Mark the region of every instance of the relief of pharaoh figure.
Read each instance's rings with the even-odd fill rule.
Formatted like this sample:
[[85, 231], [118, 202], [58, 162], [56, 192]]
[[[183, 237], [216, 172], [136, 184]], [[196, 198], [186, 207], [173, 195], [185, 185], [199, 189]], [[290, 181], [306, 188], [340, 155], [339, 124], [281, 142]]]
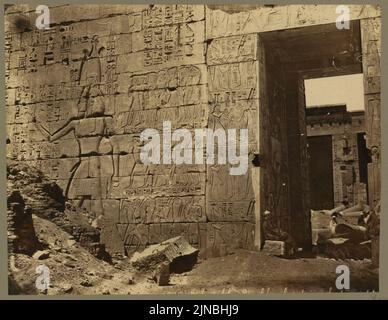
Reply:
[[71, 118], [66, 124], [52, 133], [41, 124], [35, 123], [39, 130], [52, 142], [57, 140], [72, 132], [79, 146], [79, 160], [73, 167], [70, 172], [70, 177], [65, 192], [66, 197], [80, 207], [86, 199], [94, 200], [98, 207], [96, 213], [103, 214], [102, 198], [106, 198], [113, 178], [117, 176], [117, 169], [116, 160], [113, 156], [113, 147], [109, 138], [112, 134], [112, 116], [105, 116], [106, 99], [102, 91], [101, 74], [101, 54], [103, 47], [98, 48], [98, 38], [93, 36], [90, 50], [84, 50], [84, 56], [82, 60], [78, 80], [78, 84], [83, 88], [77, 103], [78, 111], [76, 116]]

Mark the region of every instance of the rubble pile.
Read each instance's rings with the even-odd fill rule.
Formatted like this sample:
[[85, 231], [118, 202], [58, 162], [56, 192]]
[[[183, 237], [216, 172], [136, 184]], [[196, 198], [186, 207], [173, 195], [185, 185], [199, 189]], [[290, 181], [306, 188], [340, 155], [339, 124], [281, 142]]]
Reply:
[[[130, 293], [134, 290], [147, 290], [148, 286], [155, 286], [155, 282], [161, 286], [170, 284], [170, 274], [189, 271], [197, 261], [198, 250], [194, 248], [182, 237], [177, 237], [149, 247], [141, 253], [136, 253], [131, 260], [127, 257], [110, 257], [100, 242], [100, 230], [90, 224], [91, 213], [75, 207], [66, 201], [59, 186], [46, 178], [40, 171], [21, 163], [9, 161], [7, 168], [7, 203], [9, 262], [9, 294], [95, 294]], [[37, 269], [43, 265], [49, 268], [51, 277], [50, 284], [44, 291], [36, 288]]]
[[42, 247], [37, 238], [34, 227], [30, 208], [26, 206], [24, 200], [19, 191], [7, 191], [7, 203], [8, 243], [8, 254], [19, 253], [23, 253], [31, 256], [34, 252]]
[[136, 252], [130, 260], [133, 267], [139, 270], [152, 272], [152, 278], [160, 285], [168, 285], [170, 273], [182, 273], [191, 270], [197, 261], [199, 250], [194, 248], [188, 243], [184, 237], [178, 236], [148, 247], [142, 253]]
[[[78, 244], [71, 235], [66, 232], [51, 221], [32, 215], [32, 219], [37, 238], [42, 247], [35, 251], [31, 256], [24, 253], [10, 253], [10, 259], [8, 279], [9, 294], [30, 294], [34, 295], [39, 294], [47, 295], [70, 294], [110, 294], [119, 291], [127, 294], [129, 287], [128, 277], [134, 282], [132, 273], [128, 269], [124, 271], [117, 269], [114, 265], [102, 260], [98, 259], [87, 250]], [[46, 288], [41, 288], [37, 287], [36, 282], [42, 275], [42, 267], [49, 269], [49, 281]], [[125, 279], [125, 275], [127, 278], [126, 282], [118, 280]]]
[[83, 209], [77, 208], [67, 202], [60, 187], [54, 182], [49, 180], [38, 170], [20, 162], [9, 161], [7, 164], [7, 189], [10, 192], [18, 192], [22, 198], [29, 211], [29, 215], [33, 214], [41, 218], [46, 219], [54, 223], [74, 237], [74, 240], [78, 242], [99, 259], [110, 260], [110, 256], [105, 250], [104, 245], [100, 243], [100, 231], [96, 228], [90, 225], [87, 213]]
[[359, 204], [352, 207], [348, 207], [344, 205], [339, 206], [331, 210], [312, 211], [312, 222], [313, 244], [315, 245], [317, 254], [336, 259], [354, 259], [359, 260], [366, 259], [370, 259], [376, 254], [372, 244], [379, 235], [379, 205], [372, 211], [367, 205]]

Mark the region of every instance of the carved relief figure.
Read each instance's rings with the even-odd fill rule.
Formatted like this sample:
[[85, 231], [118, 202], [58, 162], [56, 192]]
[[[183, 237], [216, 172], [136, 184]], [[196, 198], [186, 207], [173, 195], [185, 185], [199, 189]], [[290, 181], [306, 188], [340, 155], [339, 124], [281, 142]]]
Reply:
[[85, 199], [97, 200], [99, 207], [99, 212], [103, 213], [102, 199], [106, 196], [108, 190], [113, 176], [117, 176], [117, 165], [114, 160], [112, 153], [113, 149], [109, 137], [112, 133], [112, 116], [105, 116], [105, 98], [101, 88], [101, 66], [100, 55], [103, 47], [97, 49], [98, 41], [96, 36], [92, 38], [92, 45], [90, 50], [85, 50], [78, 79], [78, 84], [82, 86], [82, 91], [77, 103], [78, 111], [77, 116], [72, 118], [63, 126], [52, 133], [41, 124], [36, 123], [38, 129], [52, 142], [57, 140], [72, 132], [79, 146], [79, 160], [71, 170], [70, 178], [65, 191], [66, 198], [77, 201], [80, 207]]

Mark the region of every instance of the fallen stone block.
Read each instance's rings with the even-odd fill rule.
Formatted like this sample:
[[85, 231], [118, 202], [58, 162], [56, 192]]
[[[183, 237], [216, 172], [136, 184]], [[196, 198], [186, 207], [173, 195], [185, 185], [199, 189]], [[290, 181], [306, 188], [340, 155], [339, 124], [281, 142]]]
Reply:
[[359, 243], [354, 243], [351, 239], [345, 238], [332, 238], [327, 240], [325, 244], [321, 244], [319, 247], [319, 254], [322, 254], [327, 257], [332, 258], [339, 260], [348, 259], [358, 259], [356, 260], [369, 259], [371, 256], [371, 242], [370, 240]]
[[340, 223], [335, 225], [334, 230], [334, 236], [340, 237], [347, 238], [350, 240], [355, 243], [359, 243], [364, 241], [368, 239], [367, 238], [366, 232], [367, 232], [366, 228], [362, 226], [354, 225], [347, 223]]
[[194, 265], [197, 261], [199, 250], [192, 247], [183, 237], [179, 236], [162, 242], [158, 244], [150, 246], [140, 253], [138, 252], [134, 253], [130, 261], [133, 267], [139, 270], [155, 270], [157, 266], [164, 262], [169, 262], [170, 266], [170, 272], [175, 273], [180, 273], [191, 270]]
[[326, 228], [318, 228], [316, 229], [312, 229], [312, 241], [313, 245], [315, 245], [326, 242], [326, 240], [332, 237], [332, 234], [330, 229]]
[[269, 240], [265, 240], [264, 246], [262, 251], [267, 254], [269, 255], [278, 256], [289, 256], [290, 254], [290, 249], [286, 242], [282, 241]]

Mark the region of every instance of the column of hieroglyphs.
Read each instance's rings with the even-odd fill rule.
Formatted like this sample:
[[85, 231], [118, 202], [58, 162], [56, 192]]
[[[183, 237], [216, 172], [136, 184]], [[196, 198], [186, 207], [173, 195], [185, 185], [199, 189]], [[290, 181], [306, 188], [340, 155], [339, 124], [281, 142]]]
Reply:
[[381, 90], [380, 77], [381, 41], [381, 18], [361, 19], [362, 53], [363, 71], [364, 75], [365, 111], [366, 144], [371, 153], [372, 162], [368, 166], [368, 190], [369, 202], [372, 208], [380, 201], [381, 183], [380, 171], [381, 163], [380, 157], [381, 151], [381, 129], [380, 125], [381, 117]]

